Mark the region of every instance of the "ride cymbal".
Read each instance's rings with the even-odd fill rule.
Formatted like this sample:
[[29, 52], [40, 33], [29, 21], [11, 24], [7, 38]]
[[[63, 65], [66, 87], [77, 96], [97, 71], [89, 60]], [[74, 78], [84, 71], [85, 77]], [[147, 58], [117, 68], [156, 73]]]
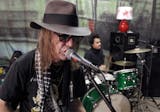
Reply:
[[125, 61], [121, 60], [123, 61], [115, 61], [113, 64], [121, 66], [131, 66], [135, 65], [135, 63], [131, 61]]
[[145, 48], [136, 48], [134, 49], [133, 49], [123, 52], [127, 54], [132, 54], [143, 53], [151, 51], [151, 49]]

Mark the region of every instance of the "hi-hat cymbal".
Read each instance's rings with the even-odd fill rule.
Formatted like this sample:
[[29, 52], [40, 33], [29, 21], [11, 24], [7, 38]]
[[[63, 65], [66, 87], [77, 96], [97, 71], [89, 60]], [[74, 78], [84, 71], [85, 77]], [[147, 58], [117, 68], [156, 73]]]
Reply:
[[115, 61], [113, 64], [121, 66], [131, 66], [135, 65], [135, 63], [131, 61], [125, 61], [121, 60], [123, 61]]
[[145, 48], [134, 48], [136, 49], [132, 49], [124, 52], [127, 54], [132, 54], [143, 53], [151, 51], [151, 49]]

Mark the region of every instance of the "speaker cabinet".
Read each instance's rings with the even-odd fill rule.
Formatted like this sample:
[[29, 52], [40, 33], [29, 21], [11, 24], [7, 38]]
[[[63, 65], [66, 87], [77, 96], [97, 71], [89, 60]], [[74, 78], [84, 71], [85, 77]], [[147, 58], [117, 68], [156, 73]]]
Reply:
[[124, 52], [124, 51], [132, 49], [136, 47], [137, 44], [138, 46], [138, 42], [139, 34], [137, 33], [123, 33], [111, 32], [110, 39], [110, 52], [112, 53], [117, 52], [121, 51], [119, 52]]
[[118, 58], [114, 61], [119, 60], [123, 60], [124, 57], [128, 57], [129, 55], [124, 54], [124, 51], [131, 50], [129, 49], [133, 49], [137, 46], [135, 45], [138, 45], [139, 33], [127, 33], [115, 32], [111, 32], [110, 37], [110, 52], [113, 58], [115, 57], [116, 58], [118, 54]]
[[[146, 61], [146, 65], [149, 66], [147, 67], [151, 69], [151, 72], [148, 76], [146, 72], [147, 72], [147, 69], [144, 69], [144, 75], [142, 85], [142, 92], [144, 96], [155, 97], [160, 97], [160, 69], [159, 71], [160, 67], [160, 40], [155, 40], [149, 45], [152, 45], [151, 52], [150, 54], [148, 51], [148, 56], [146, 52], [145, 54], [147, 55], [145, 59]], [[147, 81], [148, 78], [148, 83]]]
[[149, 84], [149, 88], [148, 86], [149, 90], [149, 96], [155, 97], [159, 97], [160, 95], [160, 69], [159, 71], [160, 64], [160, 60], [159, 56], [160, 58], [160, 53], [156, 53], [158, 54], [153, 54], [152, 65], [151, 70], [151, 74]]
[[[124, 51], [130, 50], [135, 48], [136, 46], [137, 44], [138, 46], [139, 33], [127, 33], [115, 32], [111, 32], [110, 37], [110, 53], [112, 57], [112, 62], [119, 61], [123, 60], [136, 62], [137, 61], [137, 57], [136, 54], [125, 54]], [[110, 69], [115, 70], [125, 69], [124, 68], [123, 66], [121, 66], [117, 65], [113, 64], [112, 64]], [[127, 69], [128, 68], [134, 68], [136, 65], [132, 66], [126, 66], [125, 68]]]

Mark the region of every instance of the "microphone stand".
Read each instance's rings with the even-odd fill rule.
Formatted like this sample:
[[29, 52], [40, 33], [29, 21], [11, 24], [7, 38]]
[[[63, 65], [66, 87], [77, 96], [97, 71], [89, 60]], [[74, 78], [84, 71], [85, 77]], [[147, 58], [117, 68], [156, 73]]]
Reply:
[[[94, 86], [97, 91], [100, 95], [101, 97], [109, 108], [111, 112], [116, 112], [111, 103], [112, 102], [108, 100], [105, 95], [102, 91], [98, 86], [99, 85], [95, 82], [94, 78], [91, 73], [91, 68], [88, 68], [89, 72], [86, 72], [86, 73], [88, 77], [88, 78]], [[94, 70], [94, 69], [93, 68], [93, 70]], [[100, 71], [100, 70], [99, 69], [99, 71]]]

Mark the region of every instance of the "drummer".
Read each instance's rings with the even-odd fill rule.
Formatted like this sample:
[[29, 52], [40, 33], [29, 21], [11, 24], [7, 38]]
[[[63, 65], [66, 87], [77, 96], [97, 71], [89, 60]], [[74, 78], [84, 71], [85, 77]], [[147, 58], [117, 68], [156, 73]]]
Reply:
[[104, 62], [105, 56], [103, 52], [101, 43], [101, 39], [99, 35], [95, 33], [92, 33], [89, 38], [90, 49], [88, 49], [85, 53], [84, 58], [88, 60], [93, 64], [99, 67], [99, 69], [103, 71], [107, 71], [107, 68]]

